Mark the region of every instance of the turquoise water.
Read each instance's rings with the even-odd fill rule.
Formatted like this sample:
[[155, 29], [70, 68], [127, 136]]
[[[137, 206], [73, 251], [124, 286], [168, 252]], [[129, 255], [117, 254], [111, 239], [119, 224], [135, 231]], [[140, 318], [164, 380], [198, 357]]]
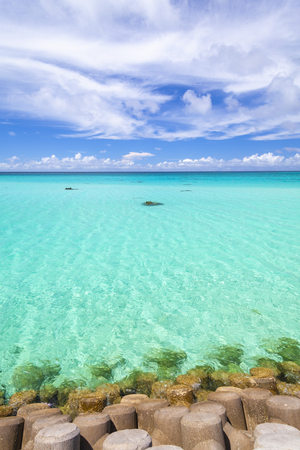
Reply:
[[[262, 347], [263, 341], [283, 336], [300, 340], [299, 311], [300, 287], [300, 173], [289, 173], [206, 173], [152, 174], [15, 174], [0, 176], [0, 226], [1, 246], [0, 269], [0, 382], [13, 392], [11, 377], [15, 368], [27, 362], [39, 365], [42, 360], [58, 361], [61, 366], [60, 381], [66, 377], [90, 381], [89, 365], [104, 360], [125, 358], [123, 362], [113, 373], [116, 380], [135, 367], [146, 369], [143, 356], [153, 348], [182, 349], [188, 354], [182, 370], [207, 361], [215, 348], [225, 344], [242, 346], [244, 354], [241, 366], [244, 371], [252, 366], [256, 356], [266, 354]], [[142, 206], [146, 200], [161, 202], [161, 206]], [[79, 190], [65, 191], [70, 186]]]

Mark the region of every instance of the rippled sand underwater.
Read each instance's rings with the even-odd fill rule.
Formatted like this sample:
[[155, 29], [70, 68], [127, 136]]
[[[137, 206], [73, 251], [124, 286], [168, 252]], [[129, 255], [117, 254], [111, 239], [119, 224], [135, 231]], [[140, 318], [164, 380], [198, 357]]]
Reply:
[[[1, 245], [0, 270], [0, 382], [10, 392], [26, 384], [26, 369], [36, 371], [38, 381], [49, 377], [58, 384], [71, 379], [90, 386], [98, 376], [110, 380], [118, 380], [134, 369], [159, 371], [161, 358], [167, 361], [177, 354], [175, 363], [164, 362], [163, 370], [180, 372], [199, 364], [211, 364], [216, 368], [233, 363], [246, 372], [258, 358], [271, 357], [280, 360], [278, 339], [288, 339], [286, 347], [295, 346], [300, 339], [299, 314], [300, 284], [300, 173], [286, 173], [79, 174], [0, 175], [0, 223]], [[144, 205], [148, 200], [162, 205]], [[226, 358], [218, 356], [220, 351], [226, 354]]]

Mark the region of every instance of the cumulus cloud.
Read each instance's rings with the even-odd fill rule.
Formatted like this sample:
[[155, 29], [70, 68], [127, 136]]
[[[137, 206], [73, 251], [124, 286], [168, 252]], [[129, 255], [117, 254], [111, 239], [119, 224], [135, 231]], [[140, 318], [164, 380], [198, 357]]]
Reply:
[[150, 157], [156, 156], [155, 155], [150, 153], [144, 152], [129, 152], [128, 154], [124, 155], [123, 156], [124, 159], [134, 160], [135, 159], [140, 159]]
[[211, 99], [211, 95], [209, 94], [201, 96], [198, 97], [196, 93], [192, 90], [187, 90], [183, 96], [183, 100], [186, 104], [187, 105], [186, 109], [188, 113], [195, 114], [205, 114], [211, 109], [212, 105]]
[[131, 157], [125, 158], [126, 154], [121, 160], [106, 158], [99, 159], [94, 156], [84, 156], [77, 154], [73, 157], [62, 158], [60, 159], [53, 155], [49, 157], [44, 157], [39, 160], [22, 161], [17, 157], [13, 157], [4, 162], [0, 163], [0, 171], [16, 171], [20, 172], [25, 171], [40, 172], [55, 171], [59, 172], [64, 171], [124, 171], [137, 171], [141, 170], [150, 171], [183, 171], [187, 170], [200, 171], [226, 171], [273, 170], [300, 170], [300, 152], [288, 158], [279, 155], [275, 155], [271, 152], [260, 155], [256, 154], [245, 157], [241, 159], [235, 158], [230, 160], [218, 159], [209, 156], [196, 159], [182, 159], [178, 161], [164, 161], [154, 164], [144, 164], [134, 161], [149, 156], [155, 156], [148, 153], [141, 153], [130, 152]]
[[0, 44], [1, 48], [0, 99], [2, 110], [12, 118], [37, 119], [65, 127], [62, 136], [104, 139], [126, 139], [151, 138], [169, 140], [203, 137], [210, 139], [227, 139], [248, 134], [256, 140], [300, 138], [300, 83], [298, 50], [300, 43], [300, 30], [298, 24], [300, 5], [297, 0], [273, 0], [271, 9], [269, 0], [242, 2], [238, 0], [208, 0], [204, 2], [163, 0], [103, 0], [99, 2], [92, 0], [62, 0], [7, 2], [0, 0]]

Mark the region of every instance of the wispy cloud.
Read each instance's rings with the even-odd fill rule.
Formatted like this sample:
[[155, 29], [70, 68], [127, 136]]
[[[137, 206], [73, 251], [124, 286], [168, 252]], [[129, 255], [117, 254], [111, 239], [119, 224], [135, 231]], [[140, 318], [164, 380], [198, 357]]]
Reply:
[[0, 100], [2, 109], [12, 117], [33, 118], [63, 124], [65, 136], [107, 139], [155, 138], [169, 140], [203, 137], [210, 139], [225, 139], [249, 134], [254, 140], [300, 138], [300, 83], [298, 50], [300, 43], [299, 15], [300, 5], [296, 0], [273, 0], [271, 9], [269, 0], [257, 2], [242, 2], [234, 0], [196, 2], [161, 0], [103, 0], [99, 2], [92, 0], [55, 0], [41, 1], [29, 0], [25, 2], [0, 2], [0, 41], [1, 49]]
[[300, 152], [300, 148], [290, 147], [284, 147], [284, 151], [285, 150], [289, 152]]
[[53, 155], [49, 157], [44, 157], [39, 160], [33, 160], [24, 162], [15, 156], [0, 164], [0, 171], [31, 171], [35, 172], [50, 171], [124, 171], [136, 171], [141, 170], [150, 171], [182, 171], [186, 170], [203, 171], [268, 170], [300, 170], [300, 152], [288, 158], [281, 155], [276, 155], [270, 152], [261, 155], [257, 154], [247, 156], [241, 159], [236, 158], [228, 160], [205, 157], [197, 159], [182, 159], [178, 161], [166, 160], [155, 164], [134, 162], [144, 157], [155, 156], [148, 153], [139, 153], [131, 152], [119, 160], [107, 158], [101, 158], [99, 159], [94, 156], [82, 156], [79, 152], [73, 157], [62, 158], [60, 159]]
[[16, 133], [12, 131], [11, 131], [7, 133], [11, 136], [16, 136]]

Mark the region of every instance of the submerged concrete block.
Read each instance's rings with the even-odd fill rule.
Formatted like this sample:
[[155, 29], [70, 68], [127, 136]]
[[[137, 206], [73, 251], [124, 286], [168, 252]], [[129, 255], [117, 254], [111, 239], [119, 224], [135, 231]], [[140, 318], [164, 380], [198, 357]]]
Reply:
[[[194, 450], [197, 445], [201, 444], [205, 441], [215, 441], [225, 450], [225, 444], [223, 431], [222, 426], [221, 418], [215, 414], [207, 413], [192, 412], [182, 418], [181, 425], [183, 448], [186, 450]], [[199, 450], [201, 447], [199, 445]]]
[[110, 433], [110, 418], [107, 414], [103, 413], [98, 413], [86, 414], [80, 415], [75, 418], [73, 423], [79, 428], [80, 432], [80, 450], [91, 450], [91, 446], [97, 443], [97, 441], [105, 435], [105, 434]]
[[24, 423], [24, 419], [21, 417], [8, 417], [4, 418], [0, 418], [0, 450], [19, 450], [21, 447], [23, 429]]
[[268, 390], [257, 388], [248, 388], [243, 391], [242, 399], [244, 410], [247, 427], [247, 429], [251, 431], [255, 429], [255, 427], [261, 423], [268, 422], [267, 401], [272, 397], [273, 397], [272, 393]]
[[223, 405], [217, 402], [211, 401], [207, 400], [209, 401], [200, 402], [194, 403], [196, 404], [191, 405], [190, 410], [192, 412], [203, 412], [210, 413], [218, 415], [221, 419], [222, 423], [223, 428], [224, 427], [227, 421], [226, 409]]
[[150, 399], [144, 401], [137, 406], [138, 424], [138, 428], [147, 431], [151, 435], [154, 429], [154, 414], [158, 409], [166, 407], [170, 404], [166, 399]]
[[135, 407], [124, 404], [119, 404], [115, 405], [111, 405], [104, 408], [103, 412], [109, 415], [111, 422], [111, 432], [119, 431], [127, 429], [133, 429], [137, 428], [137, 416]]
[[188, 408], [184, 406], [169, 406], [171, 407], [162, 408], [157, 410], [154, 415], [154, 429], [151, 435], [154, 441], [160, 444], [165, 445], [173, 445], [177, 446], [182, 447], [181, 422], [182, 418], [188, 414], [189, 414]]
[[246, 425], [243, 406], [242, 401], [240, 396], [237, 392], [231, 391], [217, 391], [208, 395], [208, 401], [216, 402], [223, 405], [226, 410], [226, 414], [232, 426], [237, 429], [246, 430]]
[[113, 433], [106, 438], [103, 444], [103, 450], [144, 450], [152, 446], [152, 440], [149, 434], [145, 430], [135, 429], [133, 430], [124, 430]]
[[49, 427], [43, 428], [36, 436], [34, 442], [34, 450], [80, 450], [80, 431], [78, 427], [73, 423], [63, 423], [65, 424], [56, 425]]
[[292, 426], [300, 430], [300, 399], [296, 397], [288, 396], [275, 396], [269, 399], [268, 399], [266, 403], [268, 414], [269, 419], [278, 419], [284, 423], [288, 425]]

